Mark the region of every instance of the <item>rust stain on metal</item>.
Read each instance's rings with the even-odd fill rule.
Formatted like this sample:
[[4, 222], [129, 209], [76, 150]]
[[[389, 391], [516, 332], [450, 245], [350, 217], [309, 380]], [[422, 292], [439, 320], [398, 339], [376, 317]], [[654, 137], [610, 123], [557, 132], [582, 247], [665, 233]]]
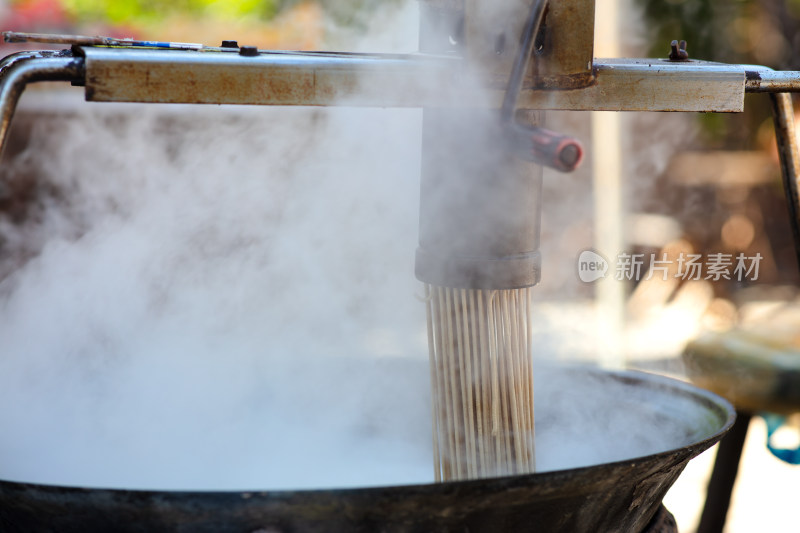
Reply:
[[[466, 105], [486, 105], [485, 91], [469, 92], [469, 83], [461, 83], [468, 74], [462, 61], [449, 58], [410, 56], [325, 56], [278, 54], [243, 58], [236, 54], [188, 52], [136, 53], [107, 49], [86, 49], [86, 100], [188, 103], [279, 105], [343, 105], [397, 107], [416, 107]], [[521, 93], [519, 107], [530, 109], [674, 111], [739, 112], [744, 107], [745, 70], [739, 66], [694, 61], [672, 62], [665, 60], [616, 60], [594, 60], [596, 74], [588, 85], [584, 72], [548, 80], [546, 88], [528, 86]], [[490, 71], [485, 77], [485, 86], [492, 98], [490, 105], [499, 106], [508, 78]]]
[[544, 76], [529, 80], [525, 88], [529, 89], [552, 90], [550, 91], [581, 89], [596, 84], [596, 73], [592, 71], [580, 73], [555, 75], [551, 76]]
[[744, 72], [736, 66], [731, 66], [693, 61], [677, 63], [654, 60], [597, 60], [597, 74], [596, 83], [583, 89], [555, 91], [530, 91], [524, 103], [530, 107], [572, 109], [659, 111], [695, 111], [740, 112], [744, 107]]
[[563, 0], [556, 2], [551, 2], [546, 16], [541, 43], [543, 47], [534, 58], [531, 72], [532, 86], [551, 89], [567, 89], [585, 87], [593, 83], [595, 75], [593, 66], [594, 22], [594, 0]]
[[87, 99], [102, 100], [174, 103], [245, 104], [255, 103], [279, 105], [299, 105], [314, 99], [314, 70], [292, 68], [279, 65], [246, 64], [248, 59], [206, 63], [181, 61], [182, 57], [175, 55], [169, 57], [155, 56], [145, 56], [145, 60], [139, 61], [107, 56], [102, 60], [96, 60], [91, 52], [88, 57], [89, 73], [87, 80]]

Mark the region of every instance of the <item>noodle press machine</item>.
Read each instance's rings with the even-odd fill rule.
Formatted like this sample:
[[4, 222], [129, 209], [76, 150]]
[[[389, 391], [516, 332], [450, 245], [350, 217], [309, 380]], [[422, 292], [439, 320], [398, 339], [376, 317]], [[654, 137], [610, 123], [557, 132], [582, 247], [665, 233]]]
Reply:
[[[5, 146], [18, 99], [29, 82], [62, 81], [84, 88], [87, 102], [117, 102], [315, 106], [409, 107], [424, 109], [419, 246], [416, 256], [416, 276], [427, 285], [485, 291], [528, 289], [540, 279], [539, 243], [541, 164], [569, 172], [581, 161], [582, 148], [573, 138], [540, 128], [540, 110], [601, 111], [742, 112], [746, 93], [767, 93], [772, 103], [777, 143], [796, 248], [800, 259], [800, 169], [790, 93], [800, 91], [800, 72], [780, 72], [761, 66], [724, 64], [691, 59], [679, 48], [670, 57], [642, 59], [594, 58], [594, 0], [526, 1], [424, 0], [420, 2], [420, 52], [412, 54], [271, 51], [226, 41], [219, 46], [5, 33], [6, 41], [37, 40], [69, 45], [65, 50], [15, 53], [0, 61], [0, 151]], [[531, 512], [543, 531], [671, 531], [658, 521], [661, 498], [689, 460], [718, 441], [732, 424], [733, 409], [723, 400], [690, 387], [616, 375], [616, 387], [636, 387], [708, 408], [717, 426], [685, 447], [635, 461], [561, 473], [535, 473], [416, 486], [369, 489], [249, 494], [223, 493], [142, 494], [131, 491], [93, 491], [26, 486], [0, 481], [0, 523], [40, 524], [40, 509], [50, 509], [66, 530], [78, 530], [65, 509], [91, 509], [93, 505], [114, 506], [142, 521], [119, 531], [149, 531], [148, 527], [190, 523], [196, 531], [319, 531], [331, 530], [375, 531], [375, 513], [392, 513], [402, 519], [383, 531], [491, 530], [501, 522], [507, 531], [527, 529]], [[144, 507], [165, 513], [163, 522], [144, 512]], [[201, 526], [198, 509], [209, 511]]]
[[[800, 91], [800, 72], [775, 71], [765, 66], [726, 64], [691, 59], [680, 53], [664, 58], [594, 58], [594, 0], [563, 0], [551, 2], [542, 13], [541, 25], [531, 43], [534, 57], [524, 63], [518, 79], [510, 79], [516, 58], [524, 55], [522, 39], [528, 17], [520, 16], [520, 3], [471, 0], [425, 0], [421, 1], [420, 52], [406, 55], [328, 52], [296, 52], [260, 50], [225, 40], [220, 47], [182, 44], [71, 37], [5, 33], [6, 41], [40, 40], [72, 44], [68, 50], [14, 53], [0, 61], [0, 149], [4, 147], [17, 102], [28, 82], [65, 81], [84, 88], [87, 102], [118, 102], [332, 106], [449, 108], [493, 105], [508, 111], [509, 84], [519, 83], [514, 104], [521, 110], [709, 112], [743, 112], [745, 93], [767, 93], [772, 103], [776, 136], [795, 240], [800, 242], [797, 182], [799, 170], [790, 93]], [[572, 167], [579, 159], [569, 148]], [[550, 153], [550, 166], [560, 166]], [[552, 141], [533, 142], [534, 148]]]

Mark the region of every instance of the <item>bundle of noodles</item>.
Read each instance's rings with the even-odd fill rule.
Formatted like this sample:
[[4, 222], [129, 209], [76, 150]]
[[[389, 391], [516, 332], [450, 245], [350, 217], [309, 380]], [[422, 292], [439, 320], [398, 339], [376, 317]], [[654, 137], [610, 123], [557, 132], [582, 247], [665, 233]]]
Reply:
[[445, 481], [526, 473], [534, 471], [534, 433], [530, 295], [540, 276], [539, 236], [541, 168], [512, 156], [504, 146], [502, 126], [491, 111], [426, 109], [424, 115], [420, 218], [420, 245], [417, 249], [415, 271], [417, 278], [425, 284], [432, 386], [434, 462], [436, 479]]
[[[539, 236], [542, 168], [519, 156], [506, 123], [494, 108], [457, 107], [424, 109], [423, 117], [419, 238], [414, 274], [426, 287], [432, 394], [435, 479], [444, 481], [527, 473], [534, 471], [534, 417], [531, 348], [531, 291], [540, 279]], [[515, 124], [538, 125], [541, 120], [537, 112], [517, 112]]]
[[531, 289], [490, 290], [446, 288], [425, 284], [432, 393], [434, 465], [436, 480], [455, 480], [534, 472], [534, 456], [533, 380], [531, 354]]

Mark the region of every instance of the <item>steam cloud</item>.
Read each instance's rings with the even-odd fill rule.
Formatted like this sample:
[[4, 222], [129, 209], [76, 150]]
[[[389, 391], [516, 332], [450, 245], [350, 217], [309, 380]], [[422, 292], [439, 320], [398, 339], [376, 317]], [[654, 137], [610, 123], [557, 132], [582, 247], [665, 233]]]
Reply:
[[[85, 486], [161, 489], [244, 489], [361, 486], [432, 481], [429, 386], [421, 287], [412, 274], [417, 239], [421, 116], [420, 110], [212, 108], [96, 104], [74, 106], [75, 114], [36, 126], [26, 153], [14, 160], [11, 174], [26, 169], [42, 176], [37, 202], [22, 225], [3, 220], [0, 229], [7, 250], [36, 254], [26, 262], [9, 253], [0, 271], [14, 271], [0, 282], [0, 479]], [[669, 424], [636, 447], [570, 448], [577, 432], [600, 435], [609, 428], [621, 432], [611, 401], [571, 408], [563, 391], [588, 393], [588, 385], [546, 380], [537, 374], [536, 406], [549, 431], [538, 431], [541, 468], [557, 468], [617, 459], [665, 449], [665, 442], [686, 443]], [[623, 424], [635, 429], [641, 419]]]
[[[418, 189], [419, 112], [286, 109], [196, 109], [124, 106], [91, 111], [63, 123], [60, 135], [34, 138], [30, 148], [44, 161], [60, 162], [46, 177], [58, 194], [44, 196], [40, 230], [66, 224], [70, 238], [50, 238], [36, 258], [4, 281], [0, 390], [4, 435], [0, 448], [5, 478], [108, 486], [118, 479], [140, 487], [162, 482], [172, 486], [238, 487], [318, 485], [335, 469], [342, 482], [367, 483], [359, 474], [392, 465], [401, 480], [429, 470], [422, 442], [427, 444], [427, 376], [383, 378], [379, 387], [374, 366], [358, 360], [366, 356], [424, 355], [424, 333], [413, 270]], [[360, 449], [371, 465], [360, 470], [341, 466]], [[401, 466], [403, 455], [421, 467]]]

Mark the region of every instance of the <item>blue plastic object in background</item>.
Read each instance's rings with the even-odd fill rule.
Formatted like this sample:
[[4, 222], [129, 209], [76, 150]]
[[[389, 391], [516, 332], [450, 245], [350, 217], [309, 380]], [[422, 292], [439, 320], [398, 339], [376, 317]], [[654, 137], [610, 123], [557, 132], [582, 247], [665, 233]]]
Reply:
[[774, 456], [789, 464], [796, 465], [800, 464], [800, 446], [796, 449], [785, 449], [773, 447], [771, 441], [773, 434], [786, 422], [786, 417], [780, 415], [770, 414], [762, 414], [767, 426], [767, 447]]

